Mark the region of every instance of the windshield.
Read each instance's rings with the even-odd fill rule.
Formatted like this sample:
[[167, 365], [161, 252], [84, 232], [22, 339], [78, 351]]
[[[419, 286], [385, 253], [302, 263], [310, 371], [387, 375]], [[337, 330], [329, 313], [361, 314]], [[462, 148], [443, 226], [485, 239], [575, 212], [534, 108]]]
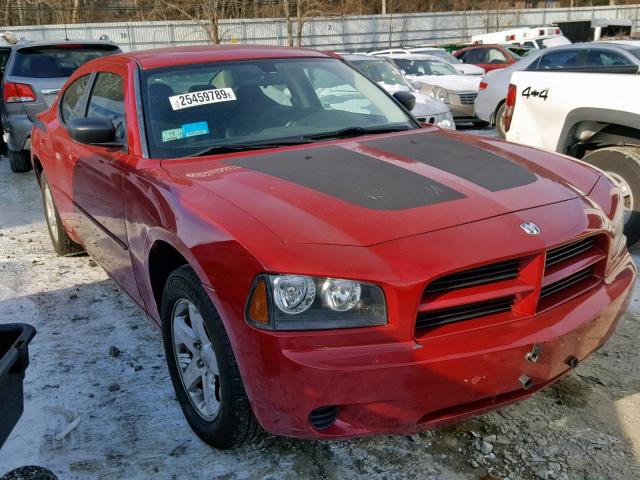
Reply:
[[367, 129], [397, 128], [401, 129], [418, 128], [410, 116], [391, 98], [375, 84], [353, 69], [336, 59], [321, 58], [238, 61], [176, 66], [142, 72], [142, 86], [146, 129], [151, 155], [156, 158], [176, 158], [200, 154], [208, 149], [250, 146], [303, 143], [313, 136], [329, 134], [347, 129], [351, 132]]
[[420, 76], [429, 75], [457, 75], [456, 70], [448, 64], [439, 61], [416, 59], [418, 60], [397, 58], [393, 60], [406, 75]]
[[391, 65], [388, 61], [376, 59], [367, 59], [363, 60], [358, 60], [350, 61], [349, 63], [370, 79], [382, 85], [398, 87], [403, 87], [412, 90], [411, 86], [398, 70]]
[[121, 52], [118, 47], [109, 45], [100, 46], [64, 45], [48, 47], [28, 48], [21, 49], [16, 52], [15, 60], [11, 69], [11, 76], [38, 78], [65, 78], [71, 76], [76, 69], [83, 64], [96, 58]]
[[516, 61], [522, 58], [522, 54], [524, 49], [520, 49], [511, 47], [506, 47], [506, 48], [510, 53], [514, 59]]
[[640, 49], [630, 49], [629, 52], [637, 58], [640, 59]]

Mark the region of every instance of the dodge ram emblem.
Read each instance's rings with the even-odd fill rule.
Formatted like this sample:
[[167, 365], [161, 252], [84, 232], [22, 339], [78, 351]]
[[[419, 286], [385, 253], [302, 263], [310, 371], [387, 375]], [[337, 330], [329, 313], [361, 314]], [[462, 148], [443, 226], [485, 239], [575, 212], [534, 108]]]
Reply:
[[526, 233], [530, 235], [538, 235], [541, 233], [541, 229], [535, 223], [531, 222], [525, 222], [520, 225], [521, 229]]

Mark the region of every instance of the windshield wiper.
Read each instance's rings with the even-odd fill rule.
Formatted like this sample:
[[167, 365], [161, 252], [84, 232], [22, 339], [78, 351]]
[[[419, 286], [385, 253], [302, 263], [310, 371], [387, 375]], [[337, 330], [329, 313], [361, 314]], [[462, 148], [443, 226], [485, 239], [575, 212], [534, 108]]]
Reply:
[[388, 133], [409, 130], [410, 127], [406, 126], [398, 126], [394, 127], [371, 127], [367, 128], [363, 127], [348, 127], [336, 131], [302, 136], [303, 138], [311, 140], [318, 140], [330, 138], [343, 138], [354, 137], [362, 135]]
[[260, 143], [239, 144], [219, 145], [215, 145], [190, 155], [190, 157], [195, 157], [211, 155], [255, 150], [273, 148], [310, 143], [308, 139], [302, 138], [297, 140], [287, 141], [283, 141]]

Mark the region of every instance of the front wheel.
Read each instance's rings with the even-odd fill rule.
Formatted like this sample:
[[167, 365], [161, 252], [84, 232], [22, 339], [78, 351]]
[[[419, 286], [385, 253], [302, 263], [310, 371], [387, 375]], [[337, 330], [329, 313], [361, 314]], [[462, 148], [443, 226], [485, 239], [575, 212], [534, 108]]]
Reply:
[[259, 428], [251, 410], [232, 348], [224, 326], [215, 308], [194, 271], [186, 265], [171, 273], [164, 288], [161, 310], [163, 338], [168, 368], [179, 404], [190, 426], [203, 441], [219, 449], [233, 448], [251, 439]]
[[629, 147], [609, 147], [594, 151], [582, 158], [583, 161], [599, 168], [621, 189], [624, 198], [625, 216], [625, 224], [624, 233], [627, 238], [627, 244], [630, 248], [640, 240], [640, 151]]

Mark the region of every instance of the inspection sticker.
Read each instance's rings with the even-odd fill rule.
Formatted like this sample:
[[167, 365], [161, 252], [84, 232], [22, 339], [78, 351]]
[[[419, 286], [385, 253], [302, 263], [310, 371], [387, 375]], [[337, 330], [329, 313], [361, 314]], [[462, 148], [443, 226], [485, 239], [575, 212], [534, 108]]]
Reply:
[[231, 88], [222, 88], [220, 89], [215, 89], [181, 94], [169, 97], [170, 104], [173, 110], [177, 110], [202, 105], [236, 100], [235, 94]]
[[182, 128], [175, 128], [177, 129], [164, 130], [160, 133], [162, 133], [162, 143], [177, 140], [184, 138], [184, 133]]
[[198, 122], [187, 124], [182, 125], [182, 130], [185, 138], [201, 135], [205, 135], [209, 133], [208, 123], [206, 121]]

